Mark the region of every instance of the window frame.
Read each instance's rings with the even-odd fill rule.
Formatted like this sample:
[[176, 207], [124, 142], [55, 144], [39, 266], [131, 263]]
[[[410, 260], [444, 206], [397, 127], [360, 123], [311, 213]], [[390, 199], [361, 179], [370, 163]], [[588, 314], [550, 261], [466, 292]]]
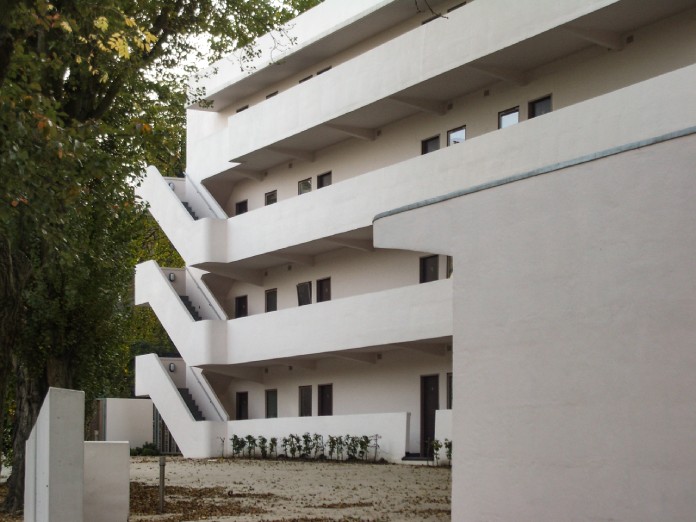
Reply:
[[[235, 203], [235, 216], [244, 214], [248, 212], [248, 199], [244, 199], [246, 200], [242, 200]], [[244, 210], [240, 212], [241, 205], [243, 205]]]
[[[327, 383], [318, 385], [318, 416], [333, 416], [333, 383]], [[324, 396], [322, 393], [323, 390], [328, 388], [330, 391], [330, 401], [327, 406], [324, 400]]]
[[[265, 418], [278, 418], [278, 390], [274, 388], [275, 389], [265, 389]], [[269, 397], [271, 394], [275, 395], [275, 415], [269, 415]]]
[[[498, 130], [510, 127], [520, 122], [520, 109], [519, 104], [518, 106], [512, 107], [499, 112], [498, 115]], [[504, 126], [502, 126], [504, 116], [512, 115], [510, 114], [517, 114], [517, 121], [513, 123], [508, 124]]]
[[[332, 171], [329, 171], [324, 173], [317, 176], [317, 190], [330, 186], [332, 183]], [[328, 179], [328, 183], [324, 183], [326, 179]]]
[[[421, 155], [423, 155], [434, 152], [440, 149], [441, 144], [440, 139], [440, 134], [438, 134], [422, 140], [421, 141]], [[426, 150], [427, 144], [436, 142], [434, 141], [437, 140], [437, 148], [430, 150]]]
[[[452, 129], [447, 131], [447, 147], [461, 143], [463, 143], [466, 139], [466, 125], [462, 125], [462, 126], [455, 128]], [[452, 142], [451, 140], [451, 136], [458, 131], [464, 131], [464, 138], [460, 141], [462, 142]]]
[[[439, 255], [435, 254], [433, 255], [423, 256], [419, 258], [419, 281], [421, 284], [439, 280]], [[434, 278], [430, 279], [428, 277], [429, 272], [427, 262], [434, 260]]]
[[[316, 290], [317, 296], [316, 295], [317, 303], [322, 302], [326, 302], [331, 300], [331, 277], [325, 277], [327, 278], [317, 279], [316, 282]], [[324, 285], [328, 284], [328, 298], [324, 298], [323, 293]]]
[[[312, 281], [307, 281], [303, 282], [297, 284], [297, 288], [298, 306], [304, 306], [312, 304]], [[305, 286], [305, 284], [308, 289], [308, 302], [302, 303], [300, 297], [300, 288]]]
[[[312, 191], [312, 179], [311, 177], [298, 181], [298, 195], [300, 195], [308, 193]], [[303, 191], [302, 188], [302, 184], [306, 182], [309, 188], [308, 189]]]
[[[273, 312], [278, 310], [277, 305], [277, 288], [272, 288], [274, 289], [269, 289], [265, 291], [265, 311], [266, 313]], [[269, 309], [269, 296], [273, 294], [275, 302], [273, 309]]]
[[[528, 102], [528, 119], [532, 119], [549, 113], [553, 111], [553, 104], [552, 93], [544, 96], [537, 98]], [[537, 114], [533, 109], [538, 103], [546, 101], [547, 99], [549, 104], [549, 109], [548, 111]]]
[[[298, 388], [298, 417], [311, 417], [313, 408], [312, 405], [312, 385], [300, 385]], [[305, 397], [306, 401], [309, 405], [309, 412], [303, 410], [303, 392], [307, 393], [309, 397]]]
[[[265, 206], [269, 206], [270, 205], [275, 204], [278, 202], [277, 195], [277, 190], [273, 190], [266, 193], [265, 192], [264, 198]], [[274, 199], [273, 201], [269, 202], [269, 197], [273, 197]]]

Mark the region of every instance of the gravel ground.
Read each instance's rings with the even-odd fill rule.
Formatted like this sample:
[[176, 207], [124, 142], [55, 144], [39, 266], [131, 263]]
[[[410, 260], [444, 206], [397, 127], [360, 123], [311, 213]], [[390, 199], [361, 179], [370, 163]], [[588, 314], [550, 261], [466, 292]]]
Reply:
[[177, 522], [207, 520], [248, 522], [255, 521], [278, 522], [325, 521], [450, 521], [451, 469], [420, 466], [350, 463], [231, 459], [203, 460], [168, 458], [166, 467], [167, 503], [165, 510], [170, 515], [156, 515], [159, 468], [157, 458], [132, 458], [131, 463], [131, 521], [147, 522], [168, 520]]

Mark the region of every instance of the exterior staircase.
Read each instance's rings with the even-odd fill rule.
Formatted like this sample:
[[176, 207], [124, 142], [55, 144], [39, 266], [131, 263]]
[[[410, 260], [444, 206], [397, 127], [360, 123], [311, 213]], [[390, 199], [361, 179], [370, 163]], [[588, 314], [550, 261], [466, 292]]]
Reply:
[[192, 217], [194, 220], [198, 220], [198, 216], [197, 215], [193, 210], [189, 203], [185, 201], [182, 201], [182, 203], [185, 208]]
[[184, 296], [180, 296], [181, 300], [184, 304], [188, 310], [195, 321], [200, 321], [201, 317], [188, 296], [182, 295]]
[[199, 421], [205, 420], [205, 419], [200, 409], [193, 398], [188, 388], [178, 388], [179, 393], [186, 404], [194, 419], [194, 420]]

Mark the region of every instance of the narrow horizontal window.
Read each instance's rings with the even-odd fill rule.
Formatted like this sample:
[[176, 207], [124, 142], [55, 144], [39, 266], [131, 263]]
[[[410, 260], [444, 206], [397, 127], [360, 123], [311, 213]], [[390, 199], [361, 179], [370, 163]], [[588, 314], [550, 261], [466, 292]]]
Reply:
[[331, 70], [332, 66], [328, 66], [316, 72], [317, 76], [326, 72], [330, 70]]
[[241, 107], [236, 110], [237, 113], [239, 113], [243, 111], [248, 109], [249, 107], [249, 105], [244, 105], [246, 106]]
[[279, 92], [280, 91], [275, 91], [271, 93], [267, 95], [266, 94], [266, 99], [272, 98], [272, 97], [276, 96]]
[[467, 2], [465, 2], [467, 1], [460, 3], [453, 6], [447, 9], [447, 11], [448, 13], [453, 11], [459, 8], [464, 6]]
[[314, 76], [312, 75], [310, 75], [306, 77], [300, 80], [299, 79], [299, 83], [301, 83], [305, 82], [309, 80]]

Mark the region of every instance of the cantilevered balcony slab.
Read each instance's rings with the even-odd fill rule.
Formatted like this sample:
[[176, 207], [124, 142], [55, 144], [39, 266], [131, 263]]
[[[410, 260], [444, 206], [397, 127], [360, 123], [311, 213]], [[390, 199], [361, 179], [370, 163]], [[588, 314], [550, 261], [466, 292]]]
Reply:
[[227, 341], [224, 347], [217, 343], [209, 349], [203, 346], [188, 363], [196, 366], [252, 363], [277, 359], [326, 354], [355, 349], [451, 336], [452, 330], [452, 279], [438, 281], [340, 299], [227, 321]]
[[368, 132], [421, 110], [432, 111], [435, 106], [446, 107], [447, 101], [482, 88], [501, 79], [515, 83], [525, 83], [525, 72], [598, 43], [588, 35], [606, 34], [617, 35], [691, 6], [689, 0], [664, 0], [636, 10], [632, 2], [625, 0], [539, 0], [531, 10], [524, 2], [505, 0], [489, 0], [473, 3], [396, 38], [322, 74], [230, 117], [228, 121], [227, 148], [214, 148], [190, 141], [188, 151], [190, 164], [201, 165], [200, 174], [208, 176], [226, 171], [219, 166], [258, 172], [293, 158], [293, 154], [282, 154], [278, 151], [298, 150], [310, 153], [347, 138], [336, 128], [357, 128]]

